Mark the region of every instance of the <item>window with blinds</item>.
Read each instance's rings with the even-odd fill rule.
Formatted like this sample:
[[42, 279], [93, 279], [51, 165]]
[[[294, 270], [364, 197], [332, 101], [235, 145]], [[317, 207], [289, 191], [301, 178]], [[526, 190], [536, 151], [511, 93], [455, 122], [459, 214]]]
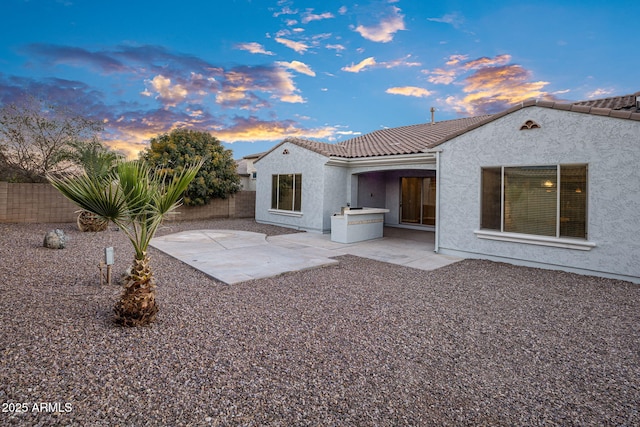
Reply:
[[481, 217], [481, 228], [499, 231], [557, 237], [566, 237], [587, 238], [586, 218], [587, 182], [587, 165], [556, 165], [550, 166], [501, 167], [482, 168]]

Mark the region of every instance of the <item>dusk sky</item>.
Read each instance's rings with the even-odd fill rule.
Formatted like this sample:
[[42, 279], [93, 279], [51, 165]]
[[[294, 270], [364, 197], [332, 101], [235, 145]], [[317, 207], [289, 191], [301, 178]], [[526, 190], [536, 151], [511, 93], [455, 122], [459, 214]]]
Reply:
[[345, 1], [209, 0], [204, 1], [128, 0], [1, 0], [3, 21], [0, 31], [0, 105], [10, 103], [27, 93], [70, 108], [77, 113], [105, 122], [104, 142], [133, 156], [152, 138], [179, 126], [209, 131], [234, 152], [234, 158], [268, 150], [288, 135], [335, 143], [382, 128], [416, 124], [430, 120], [429, 107], [435, 107], [437, 121], [497, 112], [529, 98], [577, 101], [640, 92], [640, 0], [599, 1], [456, 1], [398, 0], [349, 2]]

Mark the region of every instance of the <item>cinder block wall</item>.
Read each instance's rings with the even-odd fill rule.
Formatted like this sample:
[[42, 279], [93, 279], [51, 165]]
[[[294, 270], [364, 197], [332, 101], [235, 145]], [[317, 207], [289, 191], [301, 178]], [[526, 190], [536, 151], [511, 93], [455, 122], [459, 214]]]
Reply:
[[[47, 183], [14, 183], [0, 182], [0, 222], [11, 223], [40, 223], [75, 222], [79, 208], [59, 193], [54, 187]], [[181, 206], [178, 210], [179, 214], [173, 216], [170, 220], [195, 220], [221, 218], [253, 218], [255, 214], [255, 191], [242, 191], [226, 199], [214, 199], [208, 205], [200, 207], [191, 207]]]
[[76, 212], [79, 208], [59, 193], [54, 187], [47, 183], [14, 183], [0, 182], [0, 222], [25, 223], [68, 222], [74, 222], [77, 216]]
[[177, 220], [181, 221], [188, 220], [196, 220], [222, 218], [253, 218], [255, 215], [255, 199], [256, 201], [255, 191], [241, 191], [226, 199], [215, 199], [210, 201], [210, 203], [204, 206], [182, 206], [177, 209], [177, 214], [169, 216], [168, 220]]
[[235, 218], [255, 218], [256, 191], [242, 191], [235, 194]]

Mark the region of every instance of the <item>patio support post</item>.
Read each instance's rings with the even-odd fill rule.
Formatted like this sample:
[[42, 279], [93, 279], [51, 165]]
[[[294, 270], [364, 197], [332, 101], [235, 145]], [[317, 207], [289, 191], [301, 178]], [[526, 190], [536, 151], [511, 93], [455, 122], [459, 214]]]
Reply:
[[434, 252], [437, 253], [439, 252], [439, 248], [440, 210], [440, 155], [441, 151], [439, 150], [435, 152], [436, 162], [436, 209], [434, 246]]

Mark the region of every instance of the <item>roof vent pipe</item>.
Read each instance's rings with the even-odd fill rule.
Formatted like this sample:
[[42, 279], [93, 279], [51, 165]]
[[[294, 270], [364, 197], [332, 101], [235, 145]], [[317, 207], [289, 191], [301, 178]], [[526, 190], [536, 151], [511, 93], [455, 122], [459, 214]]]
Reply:
[[431, 123], [432, 125], [435, 124], [435, 113], [436, 109], [433, 107], [430, 108], [431, 116]]

